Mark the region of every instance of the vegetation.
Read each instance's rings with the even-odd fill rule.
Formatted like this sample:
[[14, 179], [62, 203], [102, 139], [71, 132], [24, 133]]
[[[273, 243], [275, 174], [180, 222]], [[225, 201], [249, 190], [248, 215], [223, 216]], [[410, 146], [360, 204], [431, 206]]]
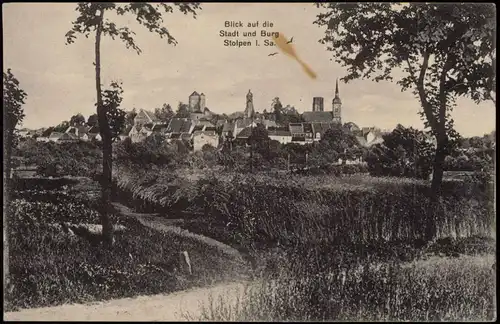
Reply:
[[[3, 72], [3, 113], [4, 119], [3, 132], [4, 154], [3, 176], [4, 188], [4, 208], [9, 211], [10, 200], [9, 196], [11, 188], [11, 164], [12, 150], [17, 144], [16, 128], [22, 121], [25, 115], [22, 106], [27, 96], [26, 92], [19, 87], [19, 82], [9, 68], [7, 73]], [[3, 262], [4, 266], [3, 285], [5, 289], [10, 289], [9, 260], [9, 254], [8, 221], [4, 212], [3, 219], [4, 253]]]
[[155, 110], [155, 114], [156, 118], [162, 122], [167, 122], [172, 118], [174, 117], [174, 113], [171, 106], [168, 104], [163, 104], [162, 108], [156, 108]]
[[[424, 261], [400, 264], [396, 263], [361, 263], [348, 265], [342, 264], [341, 268], [334, 267], [331, 271], [319, 273], [313, 277], [311, 270], [304, 271], [306, 260], [297, 258], [280, 263], [281, 272], [276, 275], [274, 280], [265, 280], [246, 289], [236, 301], [220, 298], [202, 306], [202, 317], [193, 319], [204, 321], [465, 321], [478, 321], [493, 320], [496, 315], [495, 304], [495, 290], [490, 283], [494, 281], [495, 274], [491, 267], [492, 258], [463, 257], [459, 258], [434, 258]], [[307, 260], [316, 265], [317, 258]]]
[[[118, 109], [121, 102], [121, 87], [116, 83], [112, 83], [112, 89], [103, 93], [101, 86], [101, 61], [100, 48], [102, 36], [119, 37], [123, 41], [127, 48], [133, 48], [139, 55], [141, 50], [137, 45], [134, 38], [134, 33], [127, 27], [118, 28], [115, 23], [104, 17], [105, 12], [112, 13], [119, 15], [130, 14], [135, 17], [138, 22], [149, 30], [162, 38], [166, 36], [169, 44], [176, 44], [175, 39], [166, 28], [162, 26], [163, 20], [162, 10], [167, 14], [173, 11], [172, 5], [163, 4], [132, 3], [128, 4], [106, 3], [95, 3], [83, 2], [78, 4], [77, 9], [79, 16], [73, 23], [73, 28], [66, 34], [67, 44], [73, 43], [78, 33], [87, 37], [95, 31], [95, 66], [97, 101], [97, 111], [99, 128], [103, 143], [103, 164], [101, 181], [102, 189], [102, 197], [100, 213], [102, 217], [103, 233], [103, 239], [109, 244], [113, 244], [113, 227], [109, 219], [111, 191], [112, 185], [112, 144], [113, 134], [120, 126], [110, 123], [110, 116], [121, 116], [124, 122], [125, 115]], [[183, 3], [173, 3], [184, 14], [190, 13], [196, 16], [196, 11], [199, 7], [198, 3], [189, 4]]]
[[411, 128], [406, 128], [399, 124], [392, 133], [383, 136], [384, 140], [383, 144], [376, 144], [370, 150], [366, 159], [370, 174], [377, 176], [403, 176], [423, 179], [427, 180], [431, 172], [433, 156], [434, 156], [433, 145], [428, 141], [424, 132]]
[[328, 177], [307, 176], [219, 174], [203, 177], [195, 182], [173, 176], [156, 172], [154, 177], [122, 171], [117, 179], [118, 187], [143, 201], [148, 202], [159, 211], [183, 210], [204, 215], [215, 225], [227, 228], [228, 232], [237, 232], [243, 236], [242, 241], [263, 243], [278, 242], [285, 245], [299, 242], [303, 244], [314, 242], [318, 244], [351, 244], [369, 242], [425, 240], [425, 225], [429, 222], [435, 222], [439, 237], [480, 235], [489, 236], [494, 222], [491, 187], [484, 188], [472, 183], [448, 182], [440, 206], [443, 217], [435, 218], [427, 213], [431, 198], [428, 186], [423, 182], [394, 178], [374, 178], [366, 176], [356, 176], [333, 179]]
[[[10, 292], [6, 310], [11, 311], [17, 308], [27, 308], [59, 305], [64, 303], [85, 302], [150, 294], [166, 293], [194, 286], [213, 283], [228, 277], [232, 278], [241, 272], [239, 265], [218, 250], [177, 234], [167, 234], [155, 229], [146, 228], [137, 221], [133, 219], [111, 215], [113, 223], [124, 225], [125, 230], [114, 234], [116, 241], [114, 250], [102, 249], [90, 238], [69, 233], [63, 230], [63, 222], [75, 224], [94, 224], [99, 222], [99, 214], [94, 208], [92, 196], [88, 197], [89, 184], [85, 183], [86, 192], [76, 185], [66, 185], [56, 188], [47, 189], [41, 188], [16, 191], [9, 215], [10, 226], [11, 252], [10, 256], [13, 290]], [[189, 252], [191, 260], [196, 263], [192, 277], [180, 270], [178, 253], [185, 250]], [[89, 185], [97, 189], [96, 184]]]
[[174, 117], [179, 118], [188, 118], [190, 115], [188, 105], [185, 104], [181, 102], [179, 102], [178, 107], [176, 113]]
[[314, 22], [320, 26], [328, 26], [325, 35], [321, 42], [328, 45], [327, 49], [333, 52], [335, 61], [347, 67], [348, 74], [342, 80], [347, 81], [364, 78], [376, 81], [391, 80], [397, 75], [393, 71], [404, 71], [403, 77], [397, 81], [403, 90], [412, 89], [415, 95], [420, 101], [423, 110], [421, 114], [437, 141], [433, 166], [432, 186], [435, 196], [439, 195], [443, 174], [444, 160], [449, 153], [450, 136], [453, 137], [453, 121], [449, 114], [458, 96], [468, 96], [477, 102], [489, 99], [493, 100], [496, 85], [495, 70], [495, 48], [494, 41], [496, 17], [494, 7], [489, 4], [446, 4], [424, 5], [413, 3], [396, 6], [389, 3], [360, 3], [356, 4], [329, 3], [316, 5], [325, 9]]

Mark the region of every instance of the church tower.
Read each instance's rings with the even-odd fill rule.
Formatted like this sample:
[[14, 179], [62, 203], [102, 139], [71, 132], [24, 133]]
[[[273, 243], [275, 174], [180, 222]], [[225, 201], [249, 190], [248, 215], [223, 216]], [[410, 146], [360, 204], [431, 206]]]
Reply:
[[246, 106], [244, 114], [245, 119], [246, 118], [251, 118], [253, 117], [255, 113], [253, 103], [253, 95], [250, 90], [249, 91], [246, 96]]
[[333, 120], [334, 122], [341, 123], [341, 112], [342, 104], [341, 100], [339, 96], [338, 82], [338, 78], [336, 82], [335, 96], [332, 102]]

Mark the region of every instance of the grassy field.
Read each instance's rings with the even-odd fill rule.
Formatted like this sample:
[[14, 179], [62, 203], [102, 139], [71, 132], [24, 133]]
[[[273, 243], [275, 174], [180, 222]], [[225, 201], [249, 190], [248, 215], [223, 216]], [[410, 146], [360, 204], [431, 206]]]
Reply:
[[[490, 189], [466, 182], [452, 181], [444, 183], [444, 194], [436, 214], [429, 214], [429, 187], [427, 182], [398, 178], [376, 178], [361, 174], [343, 177], [272, 174], [243, 175], [235, 173], [207, 172], [203, 173], [161, 170], [129, 170], [116, 168], [114, 173], [118, 200], [139, 211], [157, 212], [171, 218], [185, 218], [184, 227], [195, 233], [202, 234], [246, 251], [254, 260], [254, 273], [264, 282], [246, 293], [245, 300], [238, 304], [214, 301], [202, 319], [215, 320], [413, 320], [488, 319], [493, 317], [494, 276], [491, 267], [495, 246], [495, 225], [494, 206]], [[69, 222], [99, 223], [92, 202], [98, 193], [97, 184], [87, 180], [61, 189], [44, 192], [39, 188], [31, 192], [25, 188], [15, 198], [11, 220], [11, 269], [15, 286], [9, 308], [56, 305], [67, 302], [88, 301], [172, 291], [234, 277], [241, 271], [227, 256], [189, 239], [148, 229], [133, 220], [114, 217], [114, 221], [126, 227], [126, 231], [117, 235], [116, 248], [108, 250], [84, 240], [66, 235], [50, 224]], [[195, 276], [190, 277], [177, 270], [178, 251], [189, 250], [192, 259], [199, 260]], [[429, 222], [437, 228], [438, 240], [433, 244], [424, 244], [423, 237]], [[60, 203], [53, 204], [55, 195]]]
[[376, 178], [364, 175], [347, 177], [275, 175], [208, 174], [197, 180], [160, 171], [153, 174], [125, 173], [118, 179], [117, 186], [122, 193], [126, 202], [138, 201], [140, 206], [148, 205], [149, 209], [165, 213], [167, 217], [175, 212], [183, 211], [187, 214], [200, 215], [201, 219], [219, 228], [227, 228], [228, 232], [239, 233], [245, 239], [254, 242], [278, 242], [282, 244], [297, 243], [358, 243], [396, 241], [412, 241], [424, 239], [428, 225], [436, 229], [438, 238], [453, 237], [492, 236], [494, 226], [494, 205], [491, 192], [473, 183], [454, 181], [444, 183], [444, 193], [437, 209], [429, 209], [431, 201], [428, 182], [397, 178]]
[[427, 260], [399, 264], [385, 263], [377, 264], [363, 263], [311, 276], [309, 272], [302, 274], [297, 264], [285, 267], [274, 280], [264, 280], [259, 284], [247, 288], [236, 301], [221, 297], [202, 306], [202, 316], [196, 320], [208, 321], [394, 321], [490, 321], [496, 318], [495, 281], [496, 273], [491, 267], [495, 257], [490, 255], [477, 257], [465, 256], [454, 258], [433, 257]]
[[[265, 279], [262, 285], [247, 292], [240, 303], [216, 301], [207, 307], [203, 320], [479, 320], [491, 319], [494, 315], [494, 274], [491, 268], [495, 251], [495, 216], [491, 189], [475, 183], [459, 181], [445, 181], [439, 210], [429, 215], [429, 184], [425, 181], [397, 178], [376, 178], [364, 175], [340, 177], [267, 174], [247, 175], [227, 173], [221, 176], [217, 173], [201, 175], [163, 174], [160, 170], [154, 177], [138, 174], [122, 177], [118, 186], [132, 198], [147, 204], [152, 210], [161, 210], [168, 218], [170, 210], [185, 208], [200, 215], [186, 221], [183, 226], [193, 232], [206, 235], [253, 253], [257, 272]], [[424, 235], [429, 222], [436, 227], [438, 240], [433, 244], [425, 244]]]
[[[109, 249], [83, 237], [66, 233], [60, 227], [61, 222], [99, 224], [98, 214], [91, 208], [96, 186], [88, 179], [74, 185], [48, 191], [40, 188], [16, 191], [9, 215], [10, 263], [11, 278], [14, 286], [12, 293], [8, 296], [6, 310], [10, 311], [20, 308], [51, 306], [67, 303], [95, 301], [108, 299], [178, 291], [194, 286], [200, 286], [236, 277], [242, 273], [241, 264], [235, 262], [217, 249], [205, 245], [195, 240], [171, 233], [167, 234], [143, 226], [136, 220], [114, 216], [113, 221], [126, 227], [125, 231], [116, 233], [116, 242], [114, 247]], [[193, 276], [181, 270], [179, 262], [179, 252], [188, 250], [193, 266]]]

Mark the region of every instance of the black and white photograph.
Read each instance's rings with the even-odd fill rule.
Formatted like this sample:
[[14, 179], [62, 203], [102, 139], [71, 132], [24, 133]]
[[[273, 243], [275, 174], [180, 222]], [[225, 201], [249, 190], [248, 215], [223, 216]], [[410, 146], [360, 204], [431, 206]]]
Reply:
[[291, 321], [416, 322], [497, 321], [496, 276], [496, 7], [495, 3], [353, 2], [3, 2], [3, 259], [4, 321], [104, 321], [287, 322]]

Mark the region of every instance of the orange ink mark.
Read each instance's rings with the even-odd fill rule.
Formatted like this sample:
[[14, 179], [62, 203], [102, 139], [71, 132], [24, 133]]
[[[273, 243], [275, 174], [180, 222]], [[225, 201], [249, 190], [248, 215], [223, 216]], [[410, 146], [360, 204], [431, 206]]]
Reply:
[[274, 42], [281, 51], [285, 54], [296, 60], [302, 67], [308, 76], [313, 79], [316, 79], [317, 77], [316, 73], [304, 62], [299, 58], [291, 41], [288, 41], [285, 36], [281, 33], [279, 33], [278, 36], [275, 35], [272, 37]]

